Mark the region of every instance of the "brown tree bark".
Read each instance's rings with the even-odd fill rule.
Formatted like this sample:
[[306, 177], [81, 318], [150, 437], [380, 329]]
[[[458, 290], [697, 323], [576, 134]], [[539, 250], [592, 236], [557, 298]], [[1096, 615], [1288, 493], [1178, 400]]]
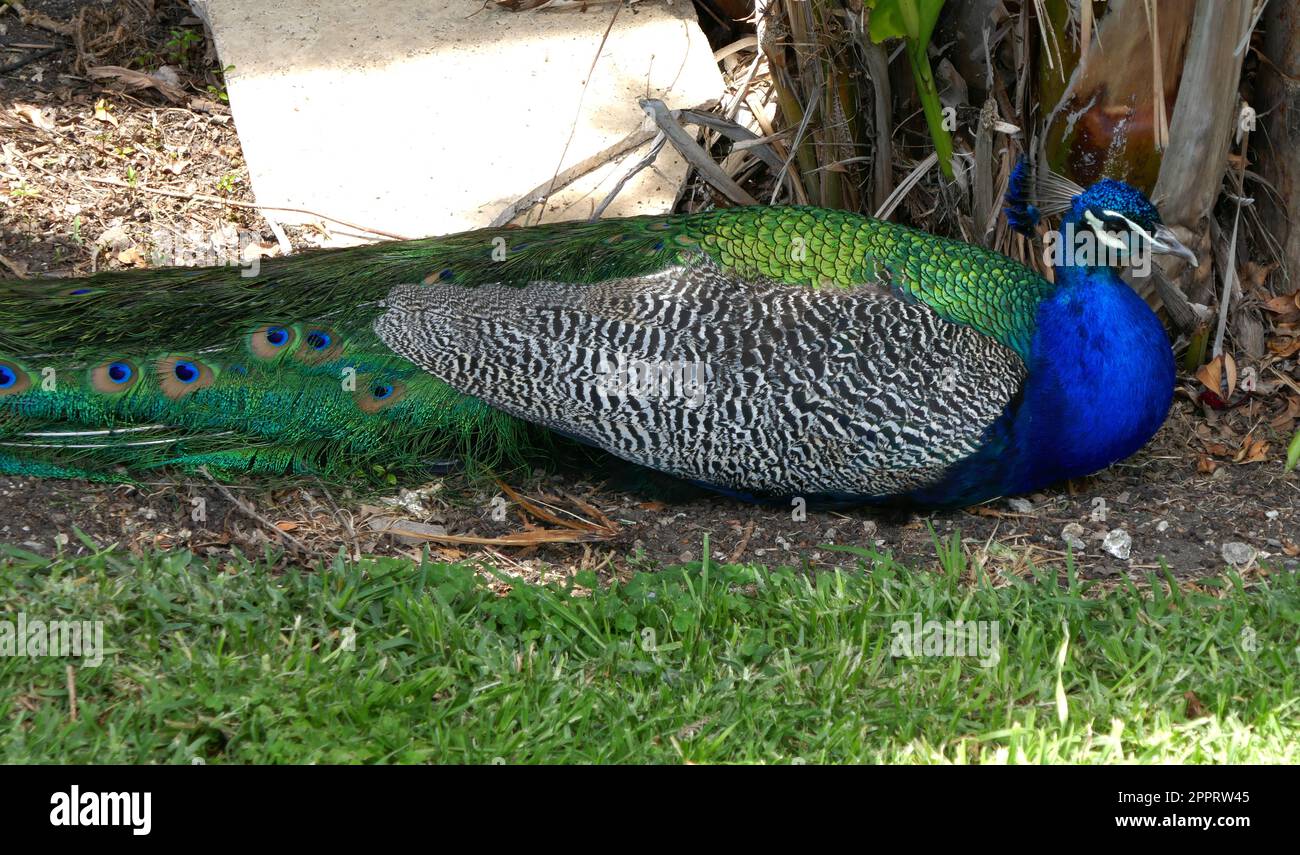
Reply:
[[1281, 247], [1289, 281], [1293, 287], [1300, 282], [1300, 0], [1272, 0], [1265, 12], [1263, 29], [1265, 62], [1261, 69], [1257, 110], [1268, 113], [1262, 123], [1267, 132], [1266, 139], [1257, 143], [1263, 175], [1277, 190], [1280, 200], [1267, 193], [1258, 194], [1265, 223]]

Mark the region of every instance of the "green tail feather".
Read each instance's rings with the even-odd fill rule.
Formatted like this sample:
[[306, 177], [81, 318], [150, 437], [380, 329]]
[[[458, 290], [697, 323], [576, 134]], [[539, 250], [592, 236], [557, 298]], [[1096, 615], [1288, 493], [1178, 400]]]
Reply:
[[1023, 353], [1032, 330], [1033, 311], [1047, 283], [1005, 258], [975, 247], [842, 212], [807, 208], [743, 208], [688, 216], [654, 217], [479, 231], [439, 238], [315, 252], [264, 261], [254, 277], [235, 267], [163, 269], [103, 274], [79, 280], [0, 281], [0, 474], [46, 477], [109, 477], [117, 465], [139, 472], [162, 466], [275, 475], [306, 473], [342, 478], [371, 467], [417, 469], [428, 459], [457, 456], [490, 464], [519, 459], [531, 440], [527, 425], [466, 396], [392, 353], [371, 330], [393, 285], [440, 280], [465, 284], [546, 280], [579, 284], [655, 272], [704, 252], [727, 268], [813, 286], [884, 280], [907, 298], [922, 300], [946, 317], [974, 326]]

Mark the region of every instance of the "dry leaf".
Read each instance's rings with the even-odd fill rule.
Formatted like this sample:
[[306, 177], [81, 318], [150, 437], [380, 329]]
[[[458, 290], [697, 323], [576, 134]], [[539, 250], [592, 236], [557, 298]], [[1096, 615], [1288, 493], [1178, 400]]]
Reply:
[[1286, 409], [1271, 419], [1269, 423], [1272, 428], [1279, 433], [1288, 434], [1292, 432], [1295, 419], [1300, 416], [1300, 398], [1293, 395], [1288, 397]]
[[127, 89], [137, 91], [152, 88], [174, 103], [180, 104], [189, 100], [181, 87], [170, 82], [164, 77], [118, 66], [105, 65], [89, 68], [88, 73], [94, 79], [111, 79], [121, 84]]
[[1261, 305], [1266, 310], [1281, 315], [1288, 315], [1300, 312], [1300, 290], [1292, 294], [1274, 296]]
[[275, 523], [275, 527], [282, 532], [290, 532], [299, 528], [298, 523], [290, 521], [280, 521]]
[[24, 262], [8, 258], [0, 254], [0, 264], [8, 269], [18, 278], [23, 279], [28, 278], [28, 267]]
[[1237, 378], [1237, 367], [1234, 357], [1229, 353], [1224, 353], [1223, 356], [1225, 369], [1227, 377], [1227, 392], [1226, 399], [1230, 401], [1236, 388]]
[[12, 109], [13, 113], [26, 120], [39, 129], [49, 132], [55, 130], [55, 124], [43, 111], [40, 107], [31, 104], [17, 103]]
[[48, 15], [42, 12], [32, 12], [28, 11], [22, 13], [22, 19], [25, 24], [61, 34], [70, 38], [75, 37], [77, 29], [73, 23], [56, 21]]
[[1199, 474], [1207, 475], [1211, 474], [1218, 468], [1218, 464], [1206, 455], [1200, 455], [1197, 464], [1197, 470]]
[[1245, 264], [1241, 272], [1241, 284], [1243, 288], [1243, 293], [1247, 293], [1251, 290], [1261, 289], [1271, 273], [1278, 265], [1274, 263], [1262, 264], [1251, 261]]
[[1263, 439], [1255, 440], [1248, 436], [1234, 457], [1233, 462], [1239, 464], [1246, 464], [1262, 462], [1266, 459], [1269, 443]]
[[102, 98], [97, 100], [94, 106], [94, 119], [112, 124], [115, 128], [119, 125], [118, 120], [111, 114], [112, 105], [105, 99]]
[[121, 264], [140, 267], [147, 266], [145, 255], [134, 245], [123, 250], [117, 254], [117, 259]]
[[1223, 360], [1222, 356], [1217, 356], [1212, 360], [1198, 369], [1195, 376], [1209, 390], [1217, 394], [1221, 391]]
[[1272, 339], [1268, 342], [1268, 348], [1278, 359], [1285, 359], [1300, 351], [1300, 337], [1290, 338], [1279, 337]]
[[1187, 691], [1184, 695], [1186, 702], [1186, 718], [1193, 719], [1206, 717], [1208, 713], [1196, 694], [1192, 691]]

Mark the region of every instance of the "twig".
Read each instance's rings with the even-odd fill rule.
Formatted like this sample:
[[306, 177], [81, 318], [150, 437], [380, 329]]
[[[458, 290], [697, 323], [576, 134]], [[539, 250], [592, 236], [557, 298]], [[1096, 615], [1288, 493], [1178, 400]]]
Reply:
[[678, 123], [662, 100], [645, 98], [639, 101], [640, 105], [684, 158], [712, 185], [738, 205], [758, 205], [757, 201], [725, 173]]
[[887, 219], [906, 195], [938, 162], [937, 152], [933, 152], [917, 165], [903, 182], [898, 185], [874, 215], [875, 219]]
[[293, 253], [293, 246], [283, 228], [275, 218], [264, 213], [264, 219], [274, 236], [281, 251], [281, 256], [287, 256]]
[[627, 171], [594, 210], [589, 220], [594, 221], [600, 218], [608, 207], [630, 179], [653, 163], [659, 155], [667, 141], [667, 135], [661, 131], [655, 138], [647, 154]]
[[[802, 150], [802, 143], [813, 113], [812, 108], [804, 111], [797, 131], [790, 145], [790, 153], [775, 181], [772, 195], [768, 204], [774, 204], [786, 174], [789, 170], [789, 166]], [[821, 98], [821, 87], [820, 82], [814, 92], [813, 97], [808, 100], [814, 104]], [[773, 75], [774, 86], [780, 75]], [[778, 93], [786, 90], [778, 89]], [[806, 172], [811, 173], [809, 168]]]
[[304, 556], [309, 556], [313, 553], [300, 541], [279, 528], [272, 522], [257, 512], [253, 507], [234, 495], [227, 487], [219, 482], [211, 475], [206, 466], [201, 466], [197, 469], [207, 478], [224, 498], [235, 506], [239, 511], [275, 534], [289, 546]]
[[[1241, 163], [1237, 171], [1237, 193], [1233, 197], [1236, 203], [1233, 228], [1225, 264], [1223, 288], [1216, 331], [1211, 352], [1211, 358], [1221, 355], [1231, 299], [1236, 279], [1236, 249], [1242, 208], [1253, 203], [1254, 199], [1245, 197], [1244, 176], [1244, 169], [1248, 158], [1249, 132], [1243, 132], [1241, 136], [1240, 155]], [[1248, 110], [1250, 105], [1243, 105], [1242, 110]]]
[[543, 196], [542, 203], [542, 211], [539, 215], [539, 220], [545, 212], [545, 203], [550, 197], [556, 186], [565, 159], [575, 134], [578, 120], [581, 116], [583, 103], [601, 55], [604, 50], [607, 40], [622, 8], [620, 4], [615, 6], [614, 12], [601, 38], [590, 67], [583, 83], [583, 87], [579, 96], [577, 108], [570, 131], [557, 163], [550, 183]]
[[751, 151], [771, 168], [779, 169], [784, 162], [770, 146], [768, 139], [761, 137], [730, 119], [724, 118], [696, 109], [683, 109], [672, 111], [674, 117], [685, 123], [702, 125], [721, 134], [737, 144], [732, 149]]
[[8, 74], [42, 58], [63, 49], [60, 47], [52, 47], [34, 52], [20, 59], [6, 65], [0, 67], [0, 74]]
[[749, 544], [755, 529], [755, 522], [750, 520], [743, 531], [741, 538], [736, 547], [729, 556], [727, 560], [727, 564], [733, 565], [738, 563]]
[[347, 531], [354, 550], [353, 558], [358, 560], [361, 556], [361, 550], [354, 523], [351, 514], [344, 515], [327, 488], [318, 477], [315, 481], [329, 503], [337, 519], [342, 521]]
[[303, 208], [247, 203], [204, 194], [190, 193], [140, 185], [133, 186], [117, 179], [88, 176], [79, 176], [85, 181], [181, 199], [206, 202], [234, 207], [263, 211], [269, 210], [298, 213], [330, 221], [357, 230], [398, 240], [412, 240], [409, 237], [377, 229], [366, 227]]
[[638, 129], [610, 147], [586, 159], [563, 171], [549, 181], [534, 188], [503, 209], [490, 223], [489, 227], [499, 227], [508, 224], [525, 211], [547, 201], [554, 187], [562, 188], [604, 164], [646, 143], [655, 137], [655, 132]]

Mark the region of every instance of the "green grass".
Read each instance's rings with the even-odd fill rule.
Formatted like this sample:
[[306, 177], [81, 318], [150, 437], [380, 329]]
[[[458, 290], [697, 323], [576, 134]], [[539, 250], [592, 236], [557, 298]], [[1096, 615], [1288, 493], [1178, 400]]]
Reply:
[[[0, 619], [102, 619], [107, 653], [101, 666], [76, 668], [77, 720], [71, 720], [65, 658], [0, 657], [0, 762], [757, 762], [1296, 762], [1299, 583], [1287, 573], [1248, 587], [1232, 576], [1202, 589], [1154, 584], [1102, 592], [1056, 572], [996, 588], [966, 568], [959, 544], [947, 542], [931, 570], [906, 571], [887, 558], [865, 553], [860, 571], [808, 576], [793, 570], [707, 564], [673, 568], [589, 593], [521, 584], [499, 597], [469, 567], [376, 558], [278, 574], [266, 559], [207, 563], [187, 553], [128, 555], [110, 550], [52, 561], [11, 549], [0, 551]], [[1001, 659], [990, 668], [969, 657], [891, 657], [893, 623], [921, 619], [998, 621]], [[1187, 692], [1198, 698], [1205, 715], [1189, 720]]]

